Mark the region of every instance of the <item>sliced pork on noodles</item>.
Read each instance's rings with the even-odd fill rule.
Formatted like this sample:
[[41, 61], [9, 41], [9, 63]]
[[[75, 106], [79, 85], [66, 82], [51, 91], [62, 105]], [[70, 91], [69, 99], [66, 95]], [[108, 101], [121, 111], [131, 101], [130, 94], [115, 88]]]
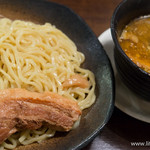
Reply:
[[0, 93], [0, 144], [12, 134], [19, 130], [28, 129], [34, 130], [39, 128], [43, 125], [50, 127], [55, 130], [58, 131], [68, 131], [72, 129], [76, 121], [78, 121], [80, 117], [81, 113], [81, 111], [76, 101], [65, 98], [57, 94], [50, 92], [39, 93], [35, 92], [30, 92], [26, 90], [22, 89], [7, 89], [5, 90], [1, 90]]
[[17, 20], [11, 20], [5, 17], [0, 19], [0, 90], [2, 90], [0, 93], [0, 143], [0, 150], [7, 149], [13, 149], [20, 145], [27, 145], [36, 142], [40, 143], [46, 139], [55, 136], [55, 131], [69, 131], [75, 126], [76, 126], [81, 115], [81, 110], [88, 108], [95, 102], [95, 79], [94, 74], [89, 70], [80, 66], [84, 61], [86, 59], [84, 54], [78, 50], [76, 44], [66, 35], [54, 25], [49, 23], [41, 24], [37, 24], [29, 21]]

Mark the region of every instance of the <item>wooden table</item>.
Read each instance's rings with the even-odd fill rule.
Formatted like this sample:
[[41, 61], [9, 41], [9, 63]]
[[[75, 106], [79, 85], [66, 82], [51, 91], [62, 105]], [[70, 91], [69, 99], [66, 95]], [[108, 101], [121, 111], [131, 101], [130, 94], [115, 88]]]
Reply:
[[[131, 142], [146, 142], [146, 141], [150, 143], [150, 124], [137, 120], [127, 115], [119, 110], [119, 109], [115, 108], [112, 116], [110, 120], [99, 135], [86, 147], [82, 150], [132, 150], [137, 149], [141, 150], [146, 149], [144, 150], [150, 149], [150, 145], [146, 147], [142, 147], [136, 146], [135, 147], [131, 146]], [[74, 10], [77, 14], [83, 18], [91, 28], [93, 30], [97, 37], [103, 32], [110, 27], [110, 25], [111, 17], [115, 8], [121, 1], [122, 0], [50, 0], [64, 5], [65, 5], [69, 7]]]
[[112, 14], [115, 8], [120, 1], [121, 3], [121, 0], [48, 0], [50, 1], [57, 2], [57, 3], [65, 5], [72, 9], [80, 16], [81, 16], [92, 29], [97, 36], [98, 36], [104, 31], [108, 28], [110, 27], [110, 22]]

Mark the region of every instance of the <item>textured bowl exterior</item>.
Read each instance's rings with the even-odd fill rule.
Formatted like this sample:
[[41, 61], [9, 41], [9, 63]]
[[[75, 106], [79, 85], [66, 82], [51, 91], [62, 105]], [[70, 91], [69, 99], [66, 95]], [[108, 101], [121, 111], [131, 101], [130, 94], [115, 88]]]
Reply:
[[133, 91], [140, 96], [144, 97], [146, 101], [147, 100], [150, 101], [150, 75], [146, 72], [140, 68], [134, 63], [131, 60], [125, 53], [120, 46], [118, 40], [118, 38], [120, 35], [125, 26], [126, 25], [131, 21], [136, 18], [141, 16], [148, 15], [150, 14], [150, 1], [146, 0], [124, 0], [116, 8], [112, 17], [111, 24], [111, 31], [114, 43], [115, 43], [114, 54], [114, 56], [116, 67], [121, 78], [125, 85]]
[[11, 19], [18, 19], [27, 21], [31, 21], [37, 23], [42, 24], [46, 22], [49, 22], [54, 25], [61, 30], [73, 40], [77, 46], [78, 50], [84, 53], [86, 59], [84, 63], [83, 62], [83, 67], [89, 69], [94, 73], [96, 80], [96, 102], [90, 108], [83, 111], [83, 113], [79, 127], [67, 133], [63, 133], [57, 132], [54, 137], [39, 144], [35, 143], [27, 146], [21, 146], [16, 149], [19, 150], [52, 150], [70, 150], [79, 149], [85, 146], [98, 134], [108, 121], [112, 113], [114, 105], [114, 94], [115, 92], [113, 71], [109, 60], [102, 46], [95, 35], [92, 31], [84, 21], [83, 19], [76, 14], [70, 9], [62, 5], [46, 1], [40, 0], [0, 0], [0, 14]]

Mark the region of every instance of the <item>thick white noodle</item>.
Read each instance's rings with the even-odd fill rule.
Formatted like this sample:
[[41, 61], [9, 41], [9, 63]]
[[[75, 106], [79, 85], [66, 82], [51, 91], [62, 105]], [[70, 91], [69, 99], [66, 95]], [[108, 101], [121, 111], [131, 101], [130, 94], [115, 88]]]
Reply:
[[[13, 21], [7, 18], [0, 19], [0, 89], [13, 88], [24, 88], [31, 91], [41, 92], [48, 91], [54, 92], [69, 98], [73, 100], [77, 100], [79, 105], [82, 110], [89, 107], [93, 104], [95, 100], [95, 96], [94, 92], [95, 88], [95, 81], [93, 73], [91, 71], [81, 68], [80, 66], [84, 61], [85, 57], [81, 52], [77, 51], [76, 45], [63, 33], [54, 26], [49, 23], [42, 25], [34, 24], [34, 23], [17, 20]], [[9, 137], [0, 147], [0, 150], [5, 149], [13, 149], [19, 144], [26, 145], [35, 142], [40, 142], [50, 137], [54, 136], [55, 132], [50, 129], [44, 127], [37, 131], [25, 130]], [[63, 88], [62, 83], [76, 73], [80, 74], [80, 75], [89, 80], [90, 88], [84, 88], [77, 87]]]

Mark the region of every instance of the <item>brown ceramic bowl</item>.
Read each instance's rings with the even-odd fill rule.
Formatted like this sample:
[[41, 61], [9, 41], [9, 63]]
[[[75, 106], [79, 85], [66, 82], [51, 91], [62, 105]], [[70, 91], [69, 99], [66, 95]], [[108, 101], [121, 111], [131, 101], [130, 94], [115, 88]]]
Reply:
[[67, 133], [63, 133], [57, 132], [54, 137], [39, 144], [35, 143], [27, 146], [21, 146], [16, 149], [21, 150], [30, 150], [34, 149], [39, 150], [69, 150], [80, 149], [86, 145], [98, 134], [108, 121], [112, 113], [113, 108], [114, 104], [114, 80], [112, 68], [109, 60], [106, 54], [98, 40], [86, 23], [77, 15], [73, 11], [66, 7], [58, 4], [46, 1], [34, 0], [0, 0], [0, 14], [11, 19], [17, 19], [30, 21], [41, 24], [46, 23], [44, 22], [49, 22], [53, 24], [67, 35], [76, 43], [78, 50], [84, 53], [86, 59], [83, 65], [83, 67], [91, 70], [95, 75], [96, 79], [96, 101], [94, 105], [88, 109], [86, 109], [83, 113], [79, 127]]
[[150, 101], [150, 75], [146, 72], [140, 68], [134, 63], [131, 60], [125, 53], [122, 49], [119, 43], [118, 38], [121, 35], [122, 31], [128, 23], [137, 18], [141, 16], [148, 15], [150, 14], [150, 1], [148, 0], [123, 0], [116, 8], [112, 17], [111, 24], [111, 31], [114, 43], [115, 43], [114, 55], [116, 67], [120, 76], [122, 80], [129, 89], [130, 89], [139, 96], [140, 96], [146, 100]]

